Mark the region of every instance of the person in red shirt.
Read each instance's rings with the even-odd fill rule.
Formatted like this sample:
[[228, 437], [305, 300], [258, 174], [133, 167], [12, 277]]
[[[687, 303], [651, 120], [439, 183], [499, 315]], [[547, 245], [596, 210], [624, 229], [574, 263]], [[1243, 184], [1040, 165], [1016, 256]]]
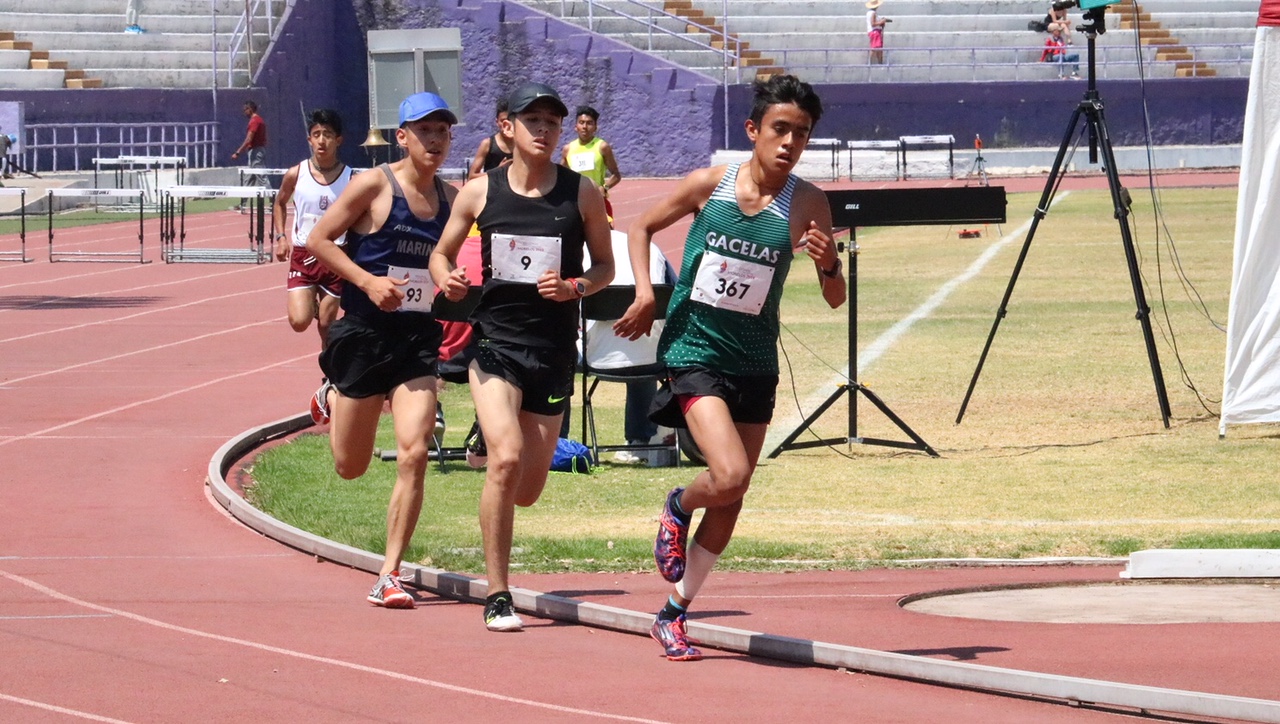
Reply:
[[1072, 64], [1070, 79], [1079, 79], [1079, 53], [1065, 53], [1066, 44], [1061, 29], [1053, 29], [1050, 36], [1046, 41], [1040, 62], [1054, 62], [1059, 64], [1059, 79], [1067, 78], [1065, 72], [1065, 64]]
[[[238, 159], [241, 153], [247, 152], [247, 165], [251, 168], [265, 168], [265, 150], [267, 143], [267, 130], [266, 123], [258, 113], [258, 107], [255, 101], [246, 100], [243, 107], [243, 112], [248, 121], [247, 131], [244, 141], [230, 157], [234, 160]], [[249, 177], [249, 184], [265, 187], [269, 187], [269, 183], [265, 175], [260, 174]], [[239, 211], [240, 207], [235, 208]]]

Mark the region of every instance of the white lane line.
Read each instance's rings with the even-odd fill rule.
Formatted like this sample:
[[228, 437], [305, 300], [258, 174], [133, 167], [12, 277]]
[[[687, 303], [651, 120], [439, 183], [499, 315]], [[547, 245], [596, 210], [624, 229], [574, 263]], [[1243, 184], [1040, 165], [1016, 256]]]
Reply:
[[206, 303], [220, 301], [240, 296], [260, 293], [279, 289], [278, 285], [242, 291], [215, 297], [206, 297], [190, 302], [148, 310], [118, 317], [40, 331], [20, 336], [0, 339], [0, 344], [18, 341], [53, 334], [66, 332], [89, 327], [129, 320], [148, 315], [181, 309]]
[[70, 596], [23, 577], [0, 570], [0, 576], [55, 599], [165, 630], [303, 660], [347, 669], [467, 695], [561, 713], [573, 714], [611, 720], [659, 724], [658, 720], [612, 714], [599, 711], [570, 707], [461, 686], [332, 658], [320, 656], [243, 639], [203, 631], [169, 623], [123, 610], [100, 605]]
[[[962, 272], [946, 282], [919, 306], [882, 333], [863, 350], [858, 352], [858, 367], [855, 379], [860, 379], [862, 374], [883, 355], [917, 322], [927, 318], [958, 288], [981, 272], [992, 259], [1015, 239], [1022, 238], [1029, 229], [1033, 219], [1029, 219], [1016, 229], [990, 245]], [[814, 409], [824, 401], [832, 388], [845, 383], [850, 379], [847, 360], [842, 373], [827, 382], [801, 403], [800, 408], [806, 411]], [[802, 418], [796, 413], [791, 411], [784, 419], [775, 419], [771, 425], [766, 448], [779, 443]], [[1049, 205], [1055, 205], [1069, 195], [1071, 191], [1059, 191]]]
[[44, 710], [56, 713], [98, 722], [105, 722], [111, 724], [132, 724], [131, 722], [98, 715], [23, 698], [0, 693], [0, 700]]
[[117, 407], [27, 434], [0, 439], [0, 447], [20, 441], [41, 437], [47, 433], [54, 432], [151, 403], [163, 400], [234, 379], [259, 374], [267, 370], [292, 364], [307, 359], [314, 359], [316, 353], [309, 353], [278, 362], [225, 376], [149, 398]]
[[703, 594], [699, 596], [699, 600], [710, 599], [802, 599], [835, 598], [841, 599], [856, 598], [900, 598], [908, 594], [901, 593], [867, 594], [832, 593], [834, 594], [807, 594], [785, 595], [713, 595]]
[[160, 350], [223, 335], [242, 331], [253, 327], [279, 323], [286, 318], [284, 316], [243, 325], [163, 344], [65, 366], [60, 368], [43, 371], [23, 377], [14, 378], [5, 381], [4, 388], [8, 389], [18, 383], [45, 376], [66, 372], [88, 366], [114, 361], [132, 356]]
[[240, 555], [0, 555], [0, 560], [234, 560], [264, 558], [290, 558], [297, 553], [252, 553]]
[[[16, 287], [27, 286], [37, 286], [42, 287], [55, 282], [83, 279], [103, 274], [130, 271], [140, 271], [142, 267], [135, 265], [95, 271], [47, 279], [36, 279], [0, 285], [0, 290]], [[195, 274], [187, 278], [108, 292], [88, 293], [66, 298], [75, 298], [105, 294], [121, 293], [125, 291], [133, 291], [161, 286], [185, 283], [228, 275], [256, 271], [258, 266], [203, 274]]]
[[111, 614], [100, 613], [102, 614], [78, 614], [56, 615], [33, 615], [23, 616], [19, 615], [7, 616], [0, 616], [0, 621], [27, 620], [70, 619], [99, 618], [113, 618]]
[[[860, 376], [869, 366], [873, 364], [917, 322], [927, 318], [960, 286], [977, 276], [998, 253], [1016, 239], [1023, 238], [1033, 220], [1029, 219], [1016, 229], [990, 245], [962, 272], [946, 282], [940, 287], [924, 302], [881, 334], [863, 351], [858, 353], [859, 367], [857, 371]], [[1069, 195], [1070, 191], [1064, 191], [1056, 194], [1051, 206]]]

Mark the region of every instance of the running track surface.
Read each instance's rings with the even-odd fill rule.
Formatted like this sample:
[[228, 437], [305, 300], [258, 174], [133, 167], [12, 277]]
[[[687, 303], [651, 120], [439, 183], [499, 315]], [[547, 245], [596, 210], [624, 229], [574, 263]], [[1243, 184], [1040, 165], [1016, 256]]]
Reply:
[[[48, 263], [38, 245], [36, 264], [0, 264], [0, 653], [0, 722], [38, 722], [519, 720], [534, 721], [615, 720], [1088, 722], [1119, 719], [1119, 714], [715, 653], [696, 665], [668, 663], [650, 639], [529, 618], [526, 633], [504, 636], [483, 630], [479, 607], [427, 597], [415, 612], [378, 610], [363, 601], [372, 576], [310, 558], [246, 530], [209, 502], [203, 489], [206, 464], [222, 442], [253, 426], [300, 412], [317, 382], [314, 333], [293, 334], [284, 319], [284, 267], [159, 263], [156, 228], [148, 223], [148, 265]], [[984, 664], [1274, 699], [1280, 625], [1039, 625], [951, 619], [904, 612], [895, 601], [908, 593], [994, 583], [1116, 579], [1117, 567], [922, 570], [789, 574], [714, 574], [700, 598], [700, 618], [741, 628]], [[517, 575], [516, 585], [639, 610], [653, 610], [668, 589], [656, 575]], [[214, 247], [244, 244], [243, 218], [226, 211], [188, 219], [188, 231]], [[628, 180], [614, 197], [621, 226], [672, 187], [672, 182]], [[113, 226], [58, 237], [69, 248], [105, 248], [120, 242]], [[669, 233], [661, 245], [676, 252], [681, 235]]]

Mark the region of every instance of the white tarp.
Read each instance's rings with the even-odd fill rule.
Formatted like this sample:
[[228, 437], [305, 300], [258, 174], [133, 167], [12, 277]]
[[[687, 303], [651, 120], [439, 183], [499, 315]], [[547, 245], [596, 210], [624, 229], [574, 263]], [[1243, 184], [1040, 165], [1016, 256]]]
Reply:
[[1225, 434], [1227, 424], [1280, 422], [1280, 27], [1275, 26], [1275, 18], [1280, 15], [1280, 0], [1264, 0], [1261, 5], [1246, 111], [1239, 188], [1220, 425], [1220, 434]]

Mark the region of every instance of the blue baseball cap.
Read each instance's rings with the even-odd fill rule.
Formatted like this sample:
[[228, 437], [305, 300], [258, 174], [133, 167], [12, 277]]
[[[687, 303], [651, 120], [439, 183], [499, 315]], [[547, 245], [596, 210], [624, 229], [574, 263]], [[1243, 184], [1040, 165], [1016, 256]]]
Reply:
[[439, 114], [451, 124], [457, 124], [458, 120], [455, 114], [449, 110], [448, 105], [444, 99], [434, 93], [422, 92], [407, 97], [399, 106], [399, 123], [402, 127], [406, 123], [422, 119], [433, 114]]

